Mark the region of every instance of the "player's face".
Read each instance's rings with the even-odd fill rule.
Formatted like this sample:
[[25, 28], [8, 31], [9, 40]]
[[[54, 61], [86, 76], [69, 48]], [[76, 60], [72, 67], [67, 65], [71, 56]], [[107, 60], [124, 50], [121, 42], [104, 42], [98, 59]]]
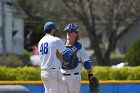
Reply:
[[55, 36], [56, 29], [52, 29], [51, 34], [53, 36]]
[[69, 39], [71, 41], [75, 42], [77, 35], [77, 33], [73, 32], [67, 32], [67, 39]]

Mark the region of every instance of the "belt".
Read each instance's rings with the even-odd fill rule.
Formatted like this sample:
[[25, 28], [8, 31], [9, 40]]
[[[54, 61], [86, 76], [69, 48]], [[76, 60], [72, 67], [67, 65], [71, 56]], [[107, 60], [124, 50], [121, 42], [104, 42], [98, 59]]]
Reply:
[[[49, 68], [52, 69], [57, 69], [57, 68]], [[58, 68], [58, 70], [59, 69], [61, 68]]]
[[[69, 76], [73, 74], [69, 74], [63, 73], [63, 75], [66, 75]], [[74, 73], [74, 75], [78, 75], [80, 73], [76, 72], [78, 73]]]
[[61, 69], [59, 68], [50, 68], [48, 69], [41, 69], [42, 71], [46, 71], [50, 69]]

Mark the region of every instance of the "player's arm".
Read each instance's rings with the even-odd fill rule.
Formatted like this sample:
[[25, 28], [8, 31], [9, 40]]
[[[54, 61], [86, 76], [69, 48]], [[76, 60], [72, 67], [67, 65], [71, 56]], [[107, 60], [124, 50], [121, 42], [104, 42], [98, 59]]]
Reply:
[[88, 73], [89, 86], [90, 92], [93, 92], [94, 90], [94, 93], [97, 93], [99, 89], [99, 82], [97, 78], [92, 74], [92, 68], [90, 67], [92, 67], [90, 63], [92, 62], [89, 60], [88, 60], [84, 62], [84, 66]]
[[81, 58], [85, 69], [87, 70], [88, 74], [89, 86], [90, 92], [97, 93], [99, 89], [99, 82], [97, 78], [93, 75], [91, 70], [92, 70], [91, 62], [88, 55], [87, 54], [83, 46], [80, 52], [81, 52]]
[[93, 77], [92, 70], [91, 61], [89, 60], [86, 61], [82, 64], [84, 64], [84, 68], [87, 70], [88, 74], [88, 79], [90, 83], [91, 79], [89, 78]]
[[66, 47], [64, 42], [61, 40], [57, 40], [56, 45], [58, 48], [59, 53], [60, 52], [62, 56], [62, 60], [65, 62], [71, 62], [73, 60], [73, 56], [75, 52], [73, 52], [79, 50], [77, 48], [73, 51], [69, 51]]
[[84, 68], [90, 73], [91, 71], [91, 61], [84, 47], [82, 46], [81, 50], [79, 51], [80, 53], [81, 60], [83, 63]]
[[94, 75], [92, 73], [91, 69], [92, 71], [91, 61], [84, 47], [82, 47], [82, 49], [80, 51], [81, 60], [82, 60], [84, 68], [87, 70], [88, 74], [88, 78], [89, 78]]
[[84, 68], [88, 71], [86, 72], [91, 73], [91, 68], [92, 70], [91, 66], [91, 62], [92, 61], [88, 60], [84, 62], [83, 61]]
[[86, 61], [82, 64], [84, 64], [84, 68], [87, 70], [88, 74], [88, 80], [92, 75], [93, 77], [92, 70], [91, 61], [89, 60]]

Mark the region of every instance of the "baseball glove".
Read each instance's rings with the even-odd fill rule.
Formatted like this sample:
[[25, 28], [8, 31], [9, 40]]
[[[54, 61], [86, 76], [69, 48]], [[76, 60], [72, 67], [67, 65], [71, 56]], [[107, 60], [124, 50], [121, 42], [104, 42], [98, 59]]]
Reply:
[[89, 85], [90, 93], [98, 93], [99, 89], [99, 80], [96, 78], [91, 74], [87, 76], [89, 76]]
[[63, 58], [59, 51], [57, 49], [56, 54], [57, 58], [61, 61], [63, 61]]

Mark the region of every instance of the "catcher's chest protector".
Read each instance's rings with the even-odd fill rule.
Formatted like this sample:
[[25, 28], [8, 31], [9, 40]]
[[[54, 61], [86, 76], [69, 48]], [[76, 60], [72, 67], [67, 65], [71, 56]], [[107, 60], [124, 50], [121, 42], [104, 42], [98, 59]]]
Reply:
[[62, 69], [70, 69], [68, 70], [72, 69], [75, 69], [78, 65], [79, 61], [77, 56], [77, 52], [72, 50], [72, 47], [67, 47], [68, 50], [73, 52], [72, 55], [73, 53], [72, 57], [71, 62], [66, 63], [62, 63]]

